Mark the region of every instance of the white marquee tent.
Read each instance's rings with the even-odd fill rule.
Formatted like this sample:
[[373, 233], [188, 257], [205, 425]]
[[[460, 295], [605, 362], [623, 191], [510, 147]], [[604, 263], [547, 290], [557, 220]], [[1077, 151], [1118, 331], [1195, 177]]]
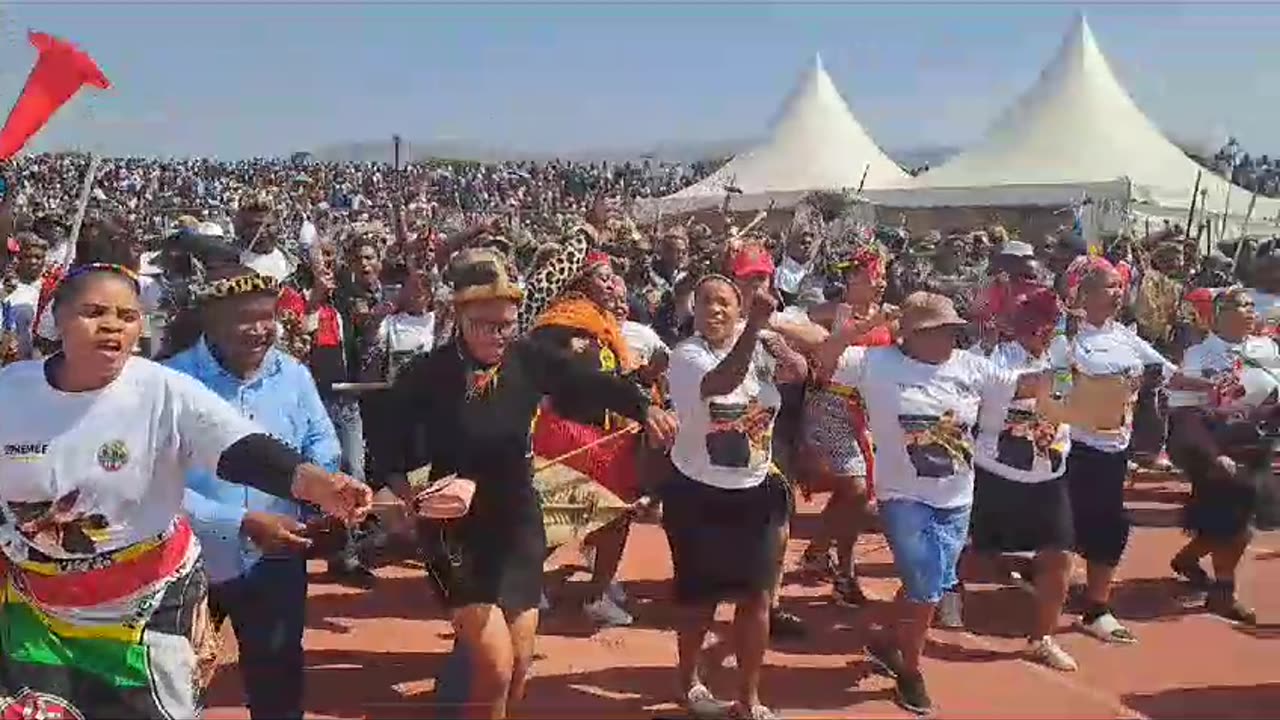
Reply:
[[756, 147], [736, 156], [714, 174], [670, 196], [653, 202], [665, 212], [686, 212], [720, 205], [729, 186], [740, 189], [744, 198], [733, 206], [743, 209], [766, 205], [771, 199], [784, 206], [810, 191], [829, 189], [857, 189], [862, 182], [866, 189], [909, 187], [913, 179], [882, 151], [855, 118], [823, 66], [820, 57], [816, 57], [782, 108], [768, 138]]
[[[1055, 204], [1068, 197], [1113, 195], [1118, 182], [1128, 185], [1126, 195], [1137, 213], [1185, 220], [1200, 166], [1164, 136], [1142, 112], [1116, 78], [1082, 15], [1068, 34], [1054, 60], [1044, 69], [1037, 83], [998, 120], [980, 143], [917, 178], [918, 190], [876, 200], [904, 206]], [[1205, 169], [1199, 187], [1206, 191], [1203, 207], [1211, 217], [1222, 214], [1230, 192], [1230, 214], [1238, 225], [1250, 202], [1250, 192]], [[1271, 225], [1280, 212], [1280, 200], [1258, 197], [1252, 218], [1255, 224]]]

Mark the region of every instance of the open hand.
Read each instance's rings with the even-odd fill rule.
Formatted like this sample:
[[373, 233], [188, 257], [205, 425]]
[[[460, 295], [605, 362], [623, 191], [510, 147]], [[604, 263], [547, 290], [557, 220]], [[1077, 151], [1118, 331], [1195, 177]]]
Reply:
[[295, 498], [315, 505], [322, 511], [350, 525], [359, 521], [371, 510], [373, 494], [368, 485], [340, 472], [332, 474], [317, 465], [305, 464], [296, 469], [291, 491]]
[[265, 554], [301, 554], [311, 547], [312, 541], [305, 536], [306, 526], [294, 518], [279, 514], [264, 512], [250, 512], [245, 514], [241, 522], [241, 532]]

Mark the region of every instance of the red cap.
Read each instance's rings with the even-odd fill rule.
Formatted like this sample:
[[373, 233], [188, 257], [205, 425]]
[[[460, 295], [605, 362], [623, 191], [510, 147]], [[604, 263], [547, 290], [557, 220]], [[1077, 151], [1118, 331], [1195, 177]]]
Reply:
[[731, 274], [736, 278], [743, 278], [758, 275], [765, 275], [771, 277], [775, 271], [775, 265], [769, 253], [764, 247], [757, 245], [746, 245], [733, 256], [730, 265]]
[[611, 266], [611, 257], [606, 253], [599, 250], [590, 250], [586, 256], [583, 265], [583, 273], [588, 272], [599, 266]]

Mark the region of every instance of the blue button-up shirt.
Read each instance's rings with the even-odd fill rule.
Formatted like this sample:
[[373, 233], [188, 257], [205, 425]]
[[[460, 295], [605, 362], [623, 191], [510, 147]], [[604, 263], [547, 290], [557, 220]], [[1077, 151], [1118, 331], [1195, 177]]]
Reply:
[[[269, 351], [258, 371], [247, 379], [239, 378], [220, 365], [203, 338], [195, 346], [165, 362], [169, 367], [197, 379], [274, 437], [296, 449], [309, 461], [336, 472], [340, 461], [340, 448], [335, 429], [323, 405], [310, 372], [296, 360], [275, 349]], [[207, 572], [211, 583], [222, 583], [242, 576], [262, 558], [262, 552], [239, 531], [243, 517], [250, 512], [268, 512], [302, 520], [304, 511], [298, 503], [270, 495], [254, 488], [231, 483], [207, 471], [193, 471], [187, 474], [184, 507], [202, 545]]]

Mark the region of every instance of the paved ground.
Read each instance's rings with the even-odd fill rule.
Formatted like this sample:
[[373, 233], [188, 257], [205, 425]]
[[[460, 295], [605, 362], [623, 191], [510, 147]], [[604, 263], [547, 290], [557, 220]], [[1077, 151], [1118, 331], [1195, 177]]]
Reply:
[[[1197, 612], [1187, 589], [1168, 576], [1167, 561], [1184, 539], [1176, 525], [1183, 486], [1175, 482], [1141, 483], [1130, 492], [1130, 505], [1137, 527], [1123, 566], [1115, 600], [1117, 612], [1136, 631], [1141, 643], [1130, 647], [1106, 646], [1071, 630], [1065, 621], [1059, 641], [1081, 662], [1082, 671], [1067, 676], [1020, 660], [1018, 632], [1029, 616], [1028, 598], [1019, 590], [994, 585], [972, 584], [966, 607], [967, 631], [934, 631], [924, 668], [941, 718], [1274, 718], [1280, 709], [1280, 533], [1260, 534], [1247, 559], [1241, 581], [1242, 595], [1258, 609], [1263, 626], [1245, 629]], [[450, 633], [415, 566], [385, 568], [378, 590], [365, 593], [324, 583], [322, 575], [313, 575], [306, 640], [308, 671], [307, 711], [315, 718], [431, 718], [433, 679], [450, 647]], [[677, 716], [671, 695], [675, 649], [665, 597], [670, 568], [665, 540], [657, 527], [640, 526], [631, 539], [623, 569], [638, 621], [636, 627], [592, 633], [568, 611], [545, 618], [524, 717], [636, 718]], [[787, 583], [785, 604], [813, 626], [810, 639], [774, 647], [767, 656], [763, 687], [765, 699], [787, 717], [906, 717], [891, 701], [889, 682], [868, 674], [861, 648], [867, 624], [882, 616], [883, 604], [856, 611], [835, 607], [825, 600], [826, 587], [806, 587], [796, 578]], [[896, 588], [889, 555], [879, 535], [865, 538], [858, 550], [870, 595], [889, 599]], [[244, 718], [238, 678], [231, 658], [212, 686], [207, 718]], [[814, 507], [806, 505], [790, 549], [793, 562], [815, 528]], [[709, 682], [727, 696], [733, 679], [727, 674]]]

